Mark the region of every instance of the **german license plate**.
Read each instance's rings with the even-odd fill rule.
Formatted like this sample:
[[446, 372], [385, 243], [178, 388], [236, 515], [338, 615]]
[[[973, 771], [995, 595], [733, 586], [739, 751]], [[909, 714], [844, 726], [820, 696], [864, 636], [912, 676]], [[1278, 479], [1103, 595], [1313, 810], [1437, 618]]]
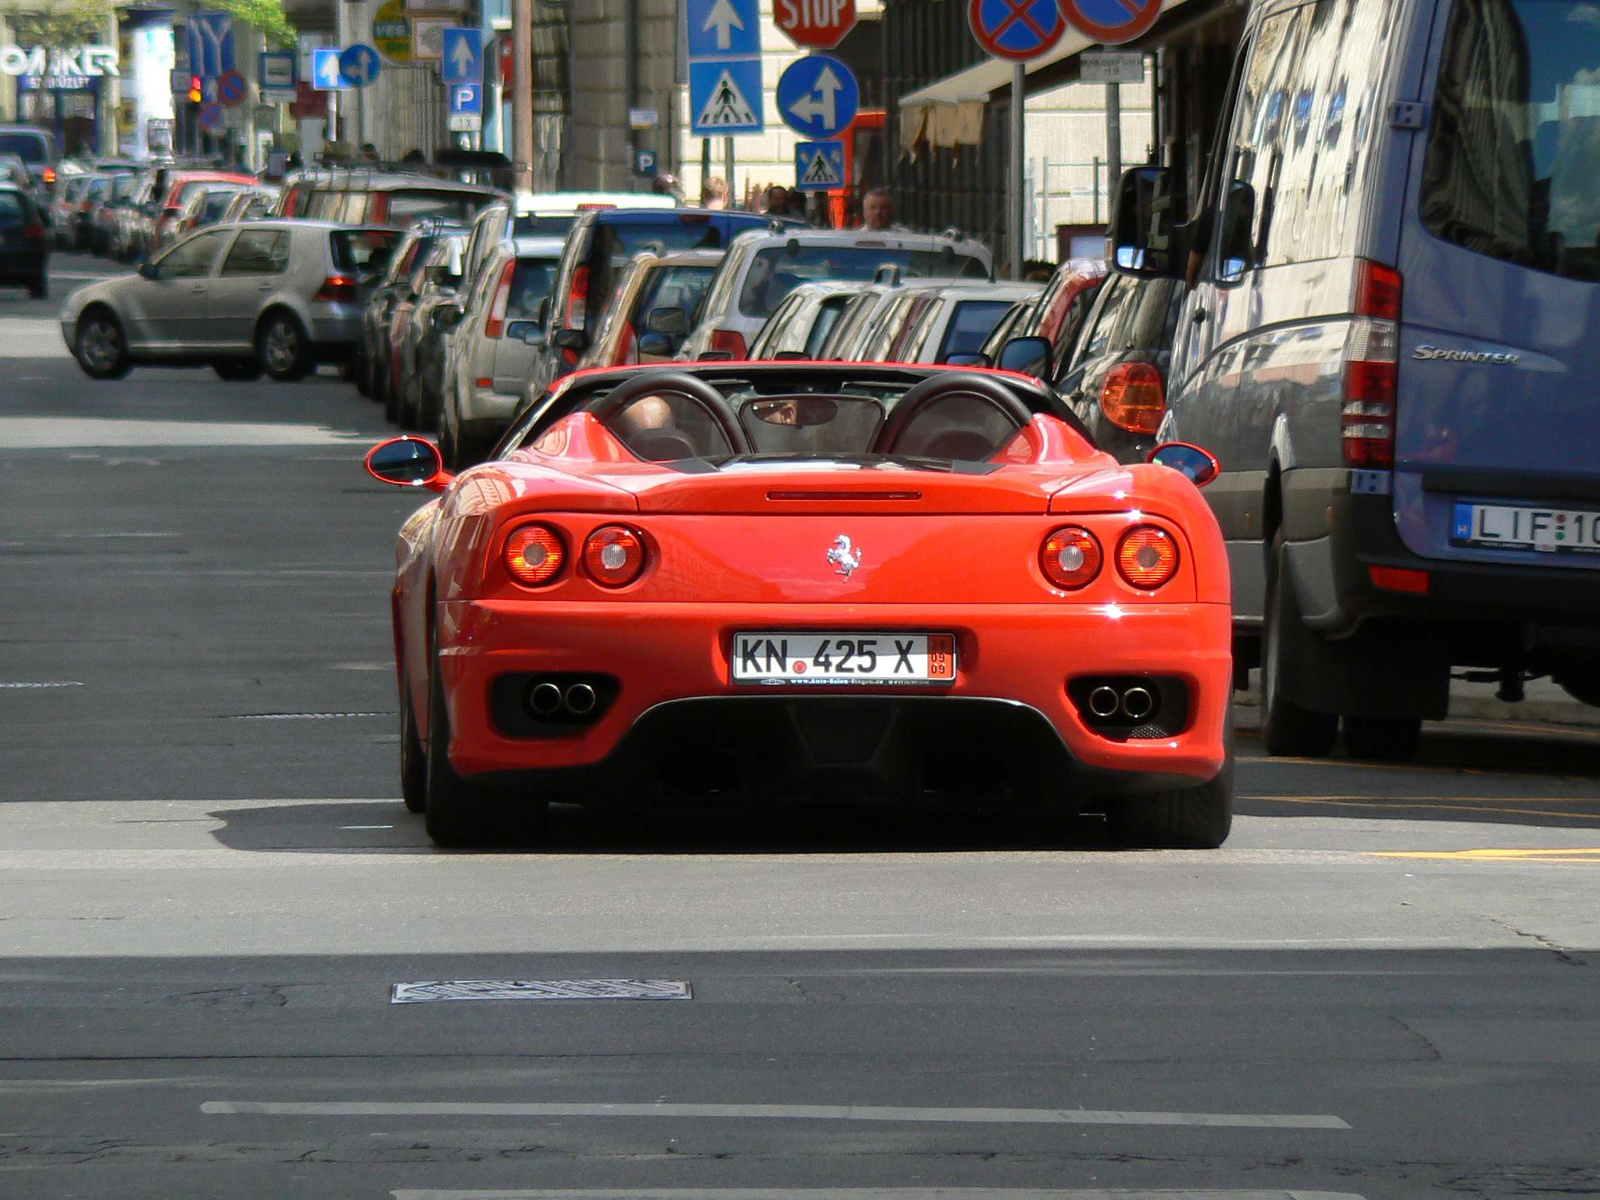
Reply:
[[1577, 552], [1600, 553], [1600, 511], [1567, 509], [1544, 506], [1502, 505], [1456, 502], [1453, 508], [1451, 540], [1456, 543], [1477, 546], [1497, 546], [1553, 552]]
[[954, 683], [955, 675], [955, 643], [952, 635], [840, 631], [823, 634], [784, 632], [739, 632], [733, 638], [732, 680], [742, 684], [872, 685], [934, 685]]

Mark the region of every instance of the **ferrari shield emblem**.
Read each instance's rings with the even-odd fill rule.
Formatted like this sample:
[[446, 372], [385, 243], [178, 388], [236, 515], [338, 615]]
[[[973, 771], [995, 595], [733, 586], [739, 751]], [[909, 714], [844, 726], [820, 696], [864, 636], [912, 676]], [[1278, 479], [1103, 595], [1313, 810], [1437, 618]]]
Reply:
[[847, 535], [841, 534], [835, 540], [826, 557], [827, 562], [837, 568], [837, 574], [848, 579], [860, 565], [862, 560], [862, 551], [853, 545], [851, 538]]

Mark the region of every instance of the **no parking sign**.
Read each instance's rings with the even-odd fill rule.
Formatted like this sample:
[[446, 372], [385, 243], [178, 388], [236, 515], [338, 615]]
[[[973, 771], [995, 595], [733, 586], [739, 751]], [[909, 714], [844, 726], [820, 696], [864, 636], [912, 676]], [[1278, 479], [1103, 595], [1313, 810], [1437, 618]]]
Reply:
[[1059, 42], [1067, 27], [1059, 0], [969, 0], [969, 24], [976, 39], [988, 54], [1017, 62], [1028, 61], [1047, 52]]
[[1059, 0], [1061, 15], [1075, 28], [1095, 41], [1107, 45], [1124, 43], [1138, 38], [1151, 28], [1161, 13], [1163, 0]]

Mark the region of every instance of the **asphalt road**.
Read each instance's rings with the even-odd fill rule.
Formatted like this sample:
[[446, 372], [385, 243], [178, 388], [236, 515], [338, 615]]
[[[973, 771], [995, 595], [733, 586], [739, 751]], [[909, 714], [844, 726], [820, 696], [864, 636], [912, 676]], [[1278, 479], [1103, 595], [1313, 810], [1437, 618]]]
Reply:
[[[138, 371], [120, 384], [91, 383], [68, 357], [52, 319], [61, 299], [103, 264], [58, 257], [51, 303], [0, 296], [0, 1197], [720, 1197], [988, 1197], [1210, 1196], [1511, 1197], [1600, 1193], [1600, 732], [1518, 722], [1457, 721], [1431, 728], [1415, 765], [1265, 760], [1244, 721], [1235, 836], [1217, 853], [1116, 853], [1086, 827], [1071, 845], [1030, 822], [840, 812], [736, 817], [668, 813], [618, 826], [564, 811], [543, 853], [439, 854], [397, 802], [395, 710], [386, 599], [394, 529], [416, 500], [365, 479], [358, 458], [383, 427], [379, 409], [329, 375], [297, 385], [224, 384], [207, 371]], [[476, 980], [648, 980], [644, 1000], [607, 996], [393, 1003], [397, 984]]]

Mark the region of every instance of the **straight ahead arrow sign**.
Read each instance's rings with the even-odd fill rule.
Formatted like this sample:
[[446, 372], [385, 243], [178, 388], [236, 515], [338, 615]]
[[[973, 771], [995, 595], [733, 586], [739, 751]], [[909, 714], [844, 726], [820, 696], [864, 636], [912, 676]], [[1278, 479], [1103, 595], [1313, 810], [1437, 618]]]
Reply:
[[457, 74], [463, 76], [469, 73], [475, 61], [475, 56], [469, 43], [464, 38], [456, 41], [454, 50], [451, 57]]
[[703, 31], [715, 31], [717, 48], [723, 51], [730, 50], [733, 29], [744, 31], [745, 25], [737, 11], [729, 0], [716, 0], [703, 27]]

